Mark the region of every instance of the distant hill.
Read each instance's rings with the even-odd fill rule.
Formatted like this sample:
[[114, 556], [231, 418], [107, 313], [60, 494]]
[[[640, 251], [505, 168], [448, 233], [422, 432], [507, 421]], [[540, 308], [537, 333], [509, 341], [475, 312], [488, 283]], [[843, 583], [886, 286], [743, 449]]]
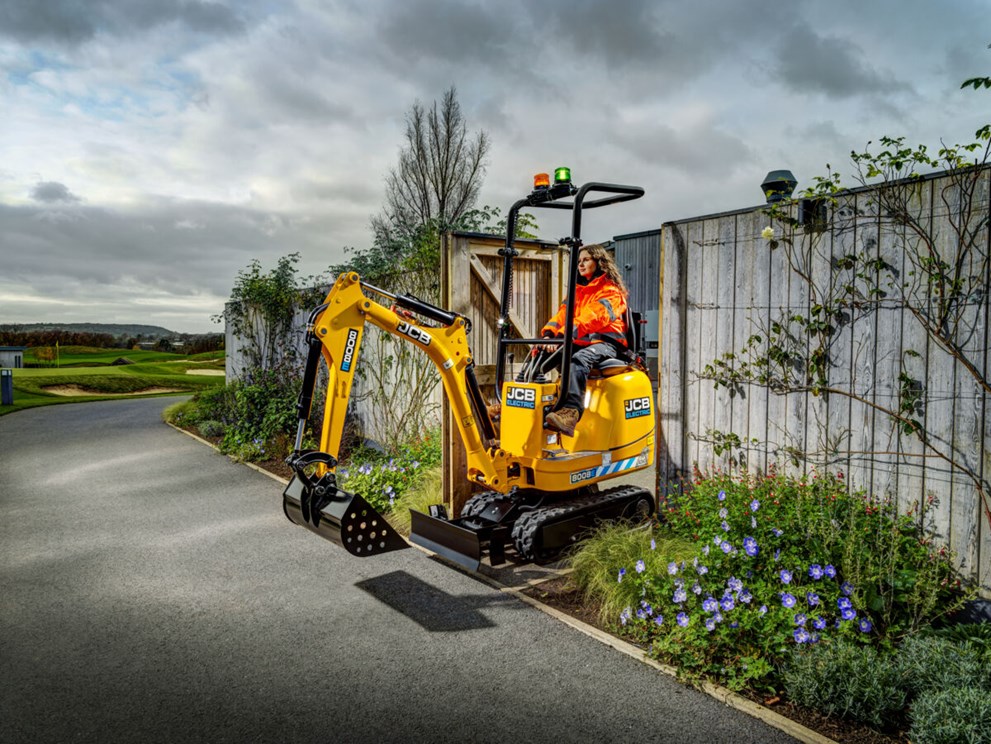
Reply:
[[19, 333], [25, 333], [43, 331], [64, 331], [70, 333], [90, 333], [107, 334], [115, 336], [137, 337], [141, 336], [159, 338], [175, 336], [180, 335], [175, 332], [159, 326], [136, 324], [73, 323], [36, 323], [32, 324], [0, 324], [0, 331]]

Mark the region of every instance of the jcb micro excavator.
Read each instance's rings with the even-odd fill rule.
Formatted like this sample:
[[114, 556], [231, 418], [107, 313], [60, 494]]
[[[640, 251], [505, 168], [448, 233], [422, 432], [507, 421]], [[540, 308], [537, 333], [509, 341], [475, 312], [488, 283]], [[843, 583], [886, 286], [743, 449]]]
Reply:
[[[573, 329], [582, 211], [642, 197], [643, 188], [594, 182], [578, 187], [572, 183], [569, 168], [558, 168], [552, 183], [547, 174], [537, 174], [533, 191], [513, 205], [508, 214], [503, 268], [496, 377], [501, 403], [501, 427], [497, 432], [475, 375], [468, 318], [407, 295], [395, 295], [361, 281], [355, 272], [340, 275], [323, 303], [312, 312], [307, 329], [308, 357], [297, 407], [298, 425], [294, 450], [287, 460], [295, 474], [284, 493], [284, 512], [290, 520], [342, 546], [355, 556], [369, 556], [410, 546], [363, 497], [338, 489], [334, 470], [366, 321], [422, 349], [439, 371], [452, 415], [467, 452], [467, 479], [485, 490], [470, 497], [456, 519], [449, 519], [443, 506], [432, 507], [429, 515], [412, 510], [411, 541], [467, 568], [477, 570], [486, 547], [493, 565], [501, 564], [510, 543], [525, 561], [551, 558], [599, 521], [626, 518], [648, 518], [654, 511], [654, 494], [629, 485], [599, 490], [598, 483], [651, 466], [654, 460], [655, 415], [651, 384], [644, 367], [639, 315], [627, 311], [625, 359], [614, 359], [587, 379], [585, 411], [571, 437], [552, 432], [545, 425], [545, 416], [559, 405], [569, 377], [573, 340], [571, 332], [560, 338], [512, 338], [509, 323], [517, 215], [522, 208], [564, 209], [572, 211], [572, 231], [559, 245], [570, 252], [565, 328]], [[321, 357], [329, 373], [319, 450], [301, 450]], [[526, 360], [512, 380], [504, 380], [511, 347], [525, 347]], [[553, 354], [539, 349], [557, 345]]]

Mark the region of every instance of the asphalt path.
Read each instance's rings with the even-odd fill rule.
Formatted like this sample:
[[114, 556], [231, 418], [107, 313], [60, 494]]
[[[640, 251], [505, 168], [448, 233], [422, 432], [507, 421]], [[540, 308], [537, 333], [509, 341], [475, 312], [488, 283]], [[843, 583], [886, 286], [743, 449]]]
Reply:
[[790, 737], [599, 643], [514, 598], [413, 549], [361, 560], [285, 520], [279, 484], [162, 424], [160, 412], [172, 400], [159, 398], [63, 405], [24, 411], [0, 418], [0, 742], [697, 742], [706, 744], [793, 741]]

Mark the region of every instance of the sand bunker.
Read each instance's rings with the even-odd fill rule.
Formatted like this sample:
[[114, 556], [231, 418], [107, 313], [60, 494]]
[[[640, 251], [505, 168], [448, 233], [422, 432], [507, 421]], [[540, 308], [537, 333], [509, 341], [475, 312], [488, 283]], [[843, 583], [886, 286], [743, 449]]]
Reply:
[[45, 392], [56, 395], [69, 397], [88, 396], [134, 396], [165, 393], [186, 392], [179, 389], [159, 387], [154, 387], [128, 393], [116, 393], [92, 390], [74, 384], [69, 385], [49, 386], [42, 388]]
[[185, 374], [192, 375], [219, 376], [225, 376], [225, 371], [221, 370], [209, 369], [188, 369]]

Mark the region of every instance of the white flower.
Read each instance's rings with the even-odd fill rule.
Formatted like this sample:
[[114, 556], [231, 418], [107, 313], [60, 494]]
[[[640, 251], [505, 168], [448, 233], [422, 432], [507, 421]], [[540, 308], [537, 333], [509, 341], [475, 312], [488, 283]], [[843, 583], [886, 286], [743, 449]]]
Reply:
[[763, 228], [761, 233], [761, 237], [766, 240], [772, 240], [774, 237], [774, 228], [770, 226]]

